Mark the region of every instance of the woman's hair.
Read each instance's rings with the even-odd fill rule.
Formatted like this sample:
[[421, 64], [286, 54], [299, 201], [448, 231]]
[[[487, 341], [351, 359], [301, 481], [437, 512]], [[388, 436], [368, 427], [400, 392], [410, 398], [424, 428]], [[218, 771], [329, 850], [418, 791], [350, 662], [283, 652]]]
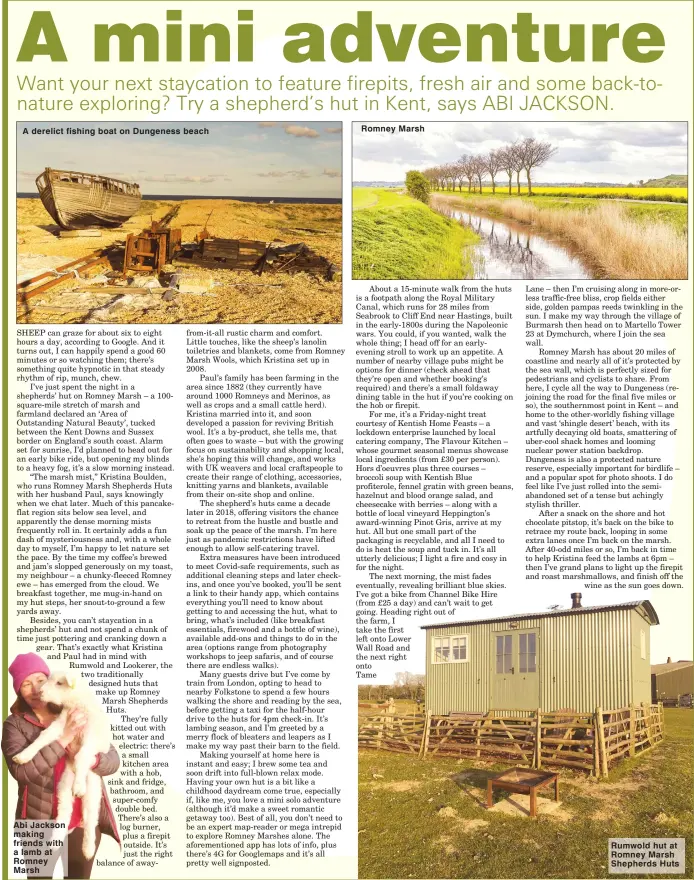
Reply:
[[[27, 713], [35, 714], [34, 711], [20, 694], [18, 694], [16, 699], [10, 708], [10, 714], [15, 715], [23, 715]], [[48, 712], [56, 716], [61, 713], [47, 705]]]
[[28, 712], [32, 712], [31, 708], [25, 700], [20, 694], [17, 694], [17, 698], [10, 708], [10, 714], [15, 715], [22, 715]]

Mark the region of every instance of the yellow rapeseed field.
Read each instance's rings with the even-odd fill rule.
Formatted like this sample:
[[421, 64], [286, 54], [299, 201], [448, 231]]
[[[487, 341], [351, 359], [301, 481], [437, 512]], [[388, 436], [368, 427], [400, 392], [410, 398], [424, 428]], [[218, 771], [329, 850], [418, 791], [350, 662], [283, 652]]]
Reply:
[[[561, 186], [555, 187], [533, 186], [533, 194], [537, 196], [548, 196], [572, 198], [603, 198], [674, 202], [687, 203], [688, 199], [688, 192], [686, 187], [579, 187]], [[508, 185], [505, 181], [497, 184], [495, 193], [503, 195], [508, 193]], [[527, 195], [527, 185], [521, 180], [521, 195]], [[492, 193], [492, 186], [483, 186], [483, 193]], [[512, 195], [518, 195], [515, 180], [512, 187]], [[463, 184], [463, 192], [467, 191], [467, 185]]]
[[533, 192], [539, 195], [560, 195], [584, 197], [605, 197], [639, 199], [661, 199], [687, 202], [687, 187], [533, 187]]

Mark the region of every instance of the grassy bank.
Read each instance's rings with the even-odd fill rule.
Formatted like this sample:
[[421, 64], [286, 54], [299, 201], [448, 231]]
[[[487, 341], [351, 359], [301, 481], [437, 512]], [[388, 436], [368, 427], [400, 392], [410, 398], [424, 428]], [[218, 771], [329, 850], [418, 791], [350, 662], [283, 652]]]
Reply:
[[440, 197], [444, 203], [454, 198], [469, 207], [491, 215], [506, 217], [564, 237], [572, 242], [602, 277], [617, 279], [682, 279], [687, 278], [686, 207], [677, 205], [622, 204], [611, 201], [591, 200], [535, 199], [500, 196], [463, 195]]
[[361, 188], [354, 188], [353, 193], [353, 278], [365, 280], [407, 280], [460, 279], [473, 277], [472, 250], [469, 246], [478, 241], [478, 236], [451, 220], [435, 212], [425, 205], [396, 190]]
[[[374, 751], [359, 752], [359, 875], [364, 878], [530, 878], [608, 878], [608, 837], [692, 837], [692, 710], [665, 709], [665, 740], [657, 748], [637, 758], [625, 760], [606, 781], [596, 782], [583, 775], [560, 771], [560, 809], [534, 820], [487, 810], [483, 807], [487, 778], [508, 768], [508, 764], [482, 765], [471, 760], [435, 759], [422, 761], [414, 757]], [[692, 877], [692, 855], [688, 846], [686, 871], [683, 876]]]

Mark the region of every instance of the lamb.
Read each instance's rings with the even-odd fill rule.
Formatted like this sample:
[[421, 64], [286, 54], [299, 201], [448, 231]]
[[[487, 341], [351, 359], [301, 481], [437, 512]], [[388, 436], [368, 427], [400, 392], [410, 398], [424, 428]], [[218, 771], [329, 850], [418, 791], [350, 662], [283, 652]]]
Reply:
[[32, 760], [43, 747], [61, 738], [64, 732], [69, 712], [78, 707], [87, 717], [87, 722], [76, 738], [77, 750], [71, 758], [68, 754], [65, 769], [58, 784], [57, 797], [58, 806], [57, 821], [68, 824], [72, 815], [73, 797], [81, 798], [84, 835], [82, 850], [85, 858], [90, 859], [94, 856], [96, 848], [96, 829], [98, 825], [102, 793], [102, 785], [100, 777], [91, 771], [98, 754], [108, 752], [111, 745], [111, 729], [108, 717], [85, 681], [76, 673], [72, 671], [66, 674], [58, 672], [52, 674], [41, 687], [40, 695], [43, 702], [59, 707], [61, 713], [29, 746], [12, 758], [15, 763], [24, 764]]

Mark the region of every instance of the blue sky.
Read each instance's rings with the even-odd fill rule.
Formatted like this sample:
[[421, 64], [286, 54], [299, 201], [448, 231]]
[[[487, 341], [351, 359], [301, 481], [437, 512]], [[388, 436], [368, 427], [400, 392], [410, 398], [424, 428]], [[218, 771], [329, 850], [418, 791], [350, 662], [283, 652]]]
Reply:
[[[155, 124], [150, 122], [92, 124], [88, 122], [40, 123], [17, 123], [17, 191], [34, 193], [36, 177], [47, 167], [91, 172], [139, 183], [143, 194], [162, 195], [170, 194], [212, 196], [292, 196], [337, 198], [341, 196], [342, 135], [340, 122], [248, 122], [208, 123], [189, 121], [182, 123], [163, 121]], [[179, 129], [181, 134], [135, 134], [134, 129]], [[99, 129], [131, 129], [131, 135], [99, 134]], [[209, 129], [208, 135], [183, 135], [183, 128]], [[68, 134], [68, 128], [92, 131], [96, 134]]]

